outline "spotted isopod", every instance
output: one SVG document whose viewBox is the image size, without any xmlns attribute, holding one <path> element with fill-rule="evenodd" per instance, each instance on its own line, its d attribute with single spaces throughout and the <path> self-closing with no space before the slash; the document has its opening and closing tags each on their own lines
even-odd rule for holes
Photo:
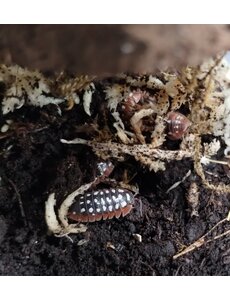
<svg viewBox="0 0 230 300">
<path fill-rule="evenodd" d="M 111 188 L 107 189 L 104 189 L 87 192 L 84 194 L 77 197 L 75 201 L 70 208 L 68 214 L 68 218 L 80 222 L 92 222 L 109 219 L 111 219 L 114 217 L 118 218 L 123 215 L 123 217 L 129 213 L 133 207 L 134 201 L 134 195 L 129 191 L 125 189 L 119 188 Z"/>
</svg>

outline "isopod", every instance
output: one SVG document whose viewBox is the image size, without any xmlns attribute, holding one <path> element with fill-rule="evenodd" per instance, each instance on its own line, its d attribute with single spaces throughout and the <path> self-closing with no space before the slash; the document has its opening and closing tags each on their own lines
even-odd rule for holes
<svg viewBox="0 0 230 300">
<path fill-rule="evenodd" d="M 146 95 L 146 92 L 141 91 L 139 88 L 137 91 L 134 91 L 129 94 L 124 100 L 123 104 L 122 105 L 122 109 L 125 114 L 126 118 L 129 118 L 135 111 L 139 107 L 138 104 Z"/>
<path fill-rule="evenodd" d="M 134 202 L 134 195 L 129 191 L 125 189 L 119 188 L 110 188 L 87 192 L 84 194 L 77 197 L 75 201 L 70 208 L 68 214 L 68 218 L 80 222 L 92 222 L 109 219 L 111 219 L 114 217 L 118 218 L 121 216 L 125 216 L 132 210 Z"/>
<path fill-rule="evenodd" d="M 114 166 L 110 161 L 106 162 L 102 162 L 104 161 L 97 163 L 98 176 L 102 178 L 109 177 L 109 176 L 112 172 L 114 168 Z"/>
<path fill-rule="evenodd" d="M 187 117 L 182 114 L 178 112 L 170 112 L 167 117 L 168 129 L 168 137 L 172 140 L 176 140 L 181 139 L 184 134 L 187 130 L 191 123 Z"/>
</svg>

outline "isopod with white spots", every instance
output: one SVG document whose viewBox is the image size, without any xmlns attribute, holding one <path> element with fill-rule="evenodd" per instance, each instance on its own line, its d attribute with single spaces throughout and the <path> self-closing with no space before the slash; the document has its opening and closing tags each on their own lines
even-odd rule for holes
<svg viewBox="0 0 230 300">
<path fill-rule="evenodd" d="M 119 188 L 119 189 L 110 188 L 108 189 L 103 189 L 96 191 L 88 192 L 83 195 L 76 197 L 76 201 L 73 203 L 68 212 L 68 218 L 80 222 L 93 222 L 102 220 L 111 219 L 114 217 L 119 218 L 120 216 L 124 217 L 132 210 L 134 202 L 134 196 L 129 190 Z M 98 199 L 98 192 L 101 195 Z M 83 200 L 80 203 L 79 199 Z"/>
</svg>

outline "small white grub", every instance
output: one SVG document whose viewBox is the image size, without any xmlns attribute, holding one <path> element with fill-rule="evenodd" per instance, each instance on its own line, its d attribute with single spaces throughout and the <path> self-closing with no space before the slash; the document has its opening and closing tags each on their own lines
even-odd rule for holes
<svg viewBox="0 0 230 300">
<path fill-rule="evenodd" d="M 134 239 L 141 243 L 142 241 L 142 236 L 139 234 L 133 234 Z"/>
<path fill-rule="evenodd" d="M 216 155 L 219 150 L 221 146 L 220 143 L 220 141 L 216 139 L 214 139 L 211 143 L 207 144 L 209 143 L 204 143 L 204 156 L 210 157 L 211 156 Z"/>
<path fill-rule="evenodd" d="M 83 106 L 86 113 L 90 116 L 91 116 L 90 107 L 92 100 L 92 96 L 95 90 L 95 85 L 92 83 L 91 82 L 85 90 L 85 92 L 83 96 Z"/>
</svg>

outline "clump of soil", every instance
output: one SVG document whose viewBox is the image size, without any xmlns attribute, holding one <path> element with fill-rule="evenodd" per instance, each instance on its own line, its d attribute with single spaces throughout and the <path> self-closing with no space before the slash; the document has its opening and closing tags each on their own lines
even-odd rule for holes
<svg viewBox="0 0 230 300">
<path fill-rule="evenodd" d="M 56 106 L 52 104 L 42 108 L 24 107 L 8 115 L 14 122 L 14 128 L 1 137 L 0 197 L 0 274 L 5 275 L 230 275 L 229 267 L 230 261 L 230 236 L 212 242 L 174 261 L 173 256 L 186 245 L 191 244 L 227 215 L 229 208 L 229 196 L 224 194 L 218 195 L 204 188 L 197 177 L 191 176 L 170 192 L 166 193 L 167 189 L 177 181 L 182 179 L 189 170 L 193 171 L 193 163 L 188 159 L 168 164 L 166 171 L 155 173 L 143 168 L 131 158 L 116 164 L 112 177 L 122 181 L 124 168 L 129 171 L 130 178 L 133 177 L 131 183 L 139 186 L 140 190 L 135 207 L 127 217 L 89 224 L 86 233 L 71 236 L 73 243 L 67 237 L 59 238 L 48 234 L 44 216 L 44 206 L 49 194 L 54 191 L 59 203 L 70 193 L 81 185 L 93 179 L 96 173 L 96 164 L 98 160 L 89 147 L 82 145 L 63 145 L 59 138 L 76 136 L 77 123 L 87 121 L 87 116 L 77 105 L 70 111 L 64 111 L 61 116 Z M 191 180 L 195 180 L 199 186 L 200 192 L 198 212 L 200 216 L 191 216 L 192 209 L 186 199 Z M 214 166 L 211 171 L 216 177 L 217 182 L 224 181 L 226 174 L 222 166 Z M 213 235 L 224 231 L 229 224 L 223 224 Z M 142 243 L 137 240 L 133 234 L 142 235 Z"/>
</svg>

